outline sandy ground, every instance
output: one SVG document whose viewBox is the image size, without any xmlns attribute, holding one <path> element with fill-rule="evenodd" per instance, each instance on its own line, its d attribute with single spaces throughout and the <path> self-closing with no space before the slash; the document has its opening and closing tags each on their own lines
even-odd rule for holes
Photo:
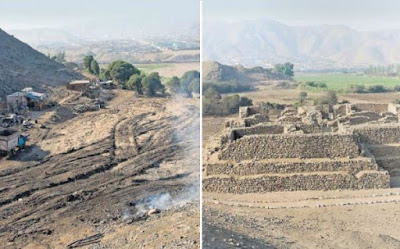
<svg viewBox="0 0 400 249">
<path fill-rule="evenodd" d="M 203 203 L 204 228 L 203 232 L 204 248 L 356 248 L 400 248 L 400 231 L 396 228 L 400 220 L 400 189 L 351 191 L 305 192 L 280 192 L 267 194 L 231 195 L 203 193 Z"/>
<path fill-rule="evenodd" d="M 86 248 L 172 248 L 199 248 L 199 194 L 198 190 L 199 176 L 199 101 L 186 99 L 146 98 L 136 98 L 133 92 L 118 90 L 106 109 L 72 115 L 65 107 L 76 102 L 77 96 L 73 93 L 60 97 L 61 105 L 45 112 L 35 114 L 39 124 L 27 132 L 32 136 L 27 148 L 12 158 L 0 158 L 0 248 L 65 248 L 73 242 L 94 235 L 101 237 Z M 161 213 L 146 215 L 153 208 L 157 208 Z M 40 128 L 40 124 L 44 124 L 46 128 Z"/>
</svg>

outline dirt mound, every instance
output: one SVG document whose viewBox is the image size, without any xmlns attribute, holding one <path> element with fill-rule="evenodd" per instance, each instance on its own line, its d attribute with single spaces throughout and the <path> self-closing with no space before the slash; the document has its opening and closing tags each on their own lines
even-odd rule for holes
<svg viewBox="0 0 400 249">
<path fill-rule="evenodd" d="M 67 68 L 63 65 L 50 59 L 43 54 L 35 50 L 28 45 L 22 42 L 0 29 L 0 98 L 4 97 L 8 94 L 18 91 L 26 87 L 32 87 L 36 89 L 43 89 L 44 86 L 57 86 L 65 84 L 74 79 L 83 78 L 80 74 Z"/>
</svg>

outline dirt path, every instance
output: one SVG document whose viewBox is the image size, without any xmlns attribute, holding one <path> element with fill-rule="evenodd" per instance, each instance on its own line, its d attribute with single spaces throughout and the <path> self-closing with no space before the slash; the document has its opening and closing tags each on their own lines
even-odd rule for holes
<svg viewBox="0 0 400 249">
<path fill-rule="evenodd" d="M 198 179 L 198 163 L 199 159 L 198 144 L 198 136 L 194 137 L 192 133 L 199 130 L 198 116 L 190 110 L 173 113 L 166 108 L 172 100 L 158 99 L 135 98 L 131 92 L 119 91 L 107 109 L 83 114 L 69 120 L 49 126 L 44 136 L 32 136 L 39 140 L 32 141 L 31 147 L 12 160 L 2 160 L 0 172 L 0 244 L 12 249 L 30 245 L 52 248 L 63 248 L 73 241 L 99 232 L 106 233 L 127 220 L 131 223 L 138 211 L 137 203 L 150 197 L 160 195 L 167 195 L 170 199 L 158 208 L 167 209 L 174 207 L 175 198 L 179 198 L 182 203 L 195 200 L 196 195 L 181 198 Z M 196 212 L 199 206 L 194 204 L 187 212 Z M 194 227 L 189 233 L 192 240 L 197 235 Z M 198 110 L 196 103 L 187 103 L 192 108 Z M 42 157 L 36 157 L 39 150 L 45 152 Z M 32 133 L 44 133 L 38 127 Z"/>
</svg>

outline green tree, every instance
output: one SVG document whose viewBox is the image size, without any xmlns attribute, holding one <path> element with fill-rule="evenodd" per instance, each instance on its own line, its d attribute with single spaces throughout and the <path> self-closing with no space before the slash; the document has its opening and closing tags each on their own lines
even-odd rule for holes
<svg viewBox="0 0 400 249">
<path fill-rule="evenodd" d="M 203 95 L 204 95 L 204 98 L 209 99 L 217 99 L 217 100 L 221 99 L 221 96 L 217 90 L 216 92 L 216 89 L 212 87 L 206 89 Z"/>
<path fill-rule="evenodd" d="M 292 77 L 294 76 L 294 70 L 293 72 L 294 66 L 294 64 L 288 62 L 284 64 L 276 64 L 274 67 L 276 71 L 287 76 Z"/>
<path fill-rule="evenodd" d="M 223 114 L 235 113 L 236 112 L 239 110 L 240 97 L 238 94 L 234 94 L 234 95 L 224 97 L 221 102 L 222 106 Z"/>
<path fill-rule="evenodd" d="M 190 97 L 192 96 L 192 92 L 196 92 L 199 93 L 200 91 L 200 73 L 197 71 L 194 70 L 192 71 L 185 72 L 180 81 L 180 85 L 182 93 L 186 94 L 186 96 Z"/>
<path fill-rule="evenodd" d="M 88 71 L 91 72 L 91 63 L 94 59 L 92 55 L 89 55 L 84 57 L 84 61 L 83 63 L 84 69 L 90 70 Z"/>
<path fill-rule="evenodd" d="M 380 93 L 387 92 L 387 89 L 382 85 L 373 85 L 368 87 L 368 92 L 373 93 Z"/>
<path fill-rule="evenodd" d="M 252 100 L 250 98 L 243 96 L 245 97 L 241 97 L 240 100 L 239 106 L 252 106 L 253 104 Z"/>
<path fill-rule="evenodd" d="M 100 71 L 99 78 L 104 81 L 111 80 L 111 77 L 109 73 L 111 73 L 107 70 L 102 68 Z"/>
<path fill-rule="evenodd" d="M 135 74 L 140 75 L 140 71 L 135 67 L 131 64 L 124 61 L 118 60 L 119 61 L 115 61 L 108 65 L 106 69 L 101 73 L 101 77 L 99 77 L 103 80 L 110 80 L 110 79 L 114 81 L 122 87 L 125 87 L 126 82 L 128 81 L 131 76 Z"/>
<path fill-rule="evenodd" d="M 159 74 L 155 72 L 153 72 L 143 78 L 142 83 L 143 89 L 143 93 L 147 96 L 155 96 L 157 92 L 164 94 L 165 92 L 165 88 L 163 84 L 161 82 Z"/>
<path fill-rule="evenodd" d="M 172 77 L 166 84 L 167 89 L 168 88 L 171 93 L 179 93 L 181 90 L 180 79 L 177 77 L 176 76 Z"/>
<path fill-rule="evenodd" d="M 144 77 L 144 75 L 143 74 L 139 75 L 137 74 L 133 74 L 129 79 L 126 85 L 127 87 L 127 89 L 136 91 L 139 95 L 143 94 L 143 88 L 142 81 Z"/>
<path fill-rule="evenodd" d="M 353 93 L 364 93 L 365 91 L 365 86 L 363 85 L 351 85 L 350 88 Z"/>
<path fill-rule="evenodd" d="M 196 93 L 199 94 L 200 92 L 200 79 L 196 79 L 194 80 L 193 80 L 189 86 L 190 89 L 192 93 Z"/>
<path fill-rule="evenodd" d="M 97 75 L 98 76 L 100 72 L 100 69 L 98 64 L 96 60 L 92 60 L 91 63 L 90 68 L 93 74 Z"/>
</svg>

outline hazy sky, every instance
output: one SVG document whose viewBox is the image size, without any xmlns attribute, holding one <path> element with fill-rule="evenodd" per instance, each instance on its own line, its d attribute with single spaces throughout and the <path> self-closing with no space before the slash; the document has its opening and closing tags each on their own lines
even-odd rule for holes
<svg viewBox="0 0 400 249">
<path fill-rule="evenodd" d="M 50 27 L 59 27 L 73 25 L 78 25 L 84 23 L 100 23 L 115 22 L 119 20 L 130 21 L 145 25 L 149 24 L 152 25 L 176 24 L 199 23 L 199 0 L 0 0 L 0 28 L 6 29 L 24 29 Z"/>
<path fill-rule="evenodd" d="M 400 29 L 400 0 L 229 0 L 203 0 L 203 8 L 204 20 L 214 20 L 218 19 L 233 20 L 267 18 L 283 22 L 290 25 L 341 24 L 362 30 L 393 29 Z"/>
</svg>

